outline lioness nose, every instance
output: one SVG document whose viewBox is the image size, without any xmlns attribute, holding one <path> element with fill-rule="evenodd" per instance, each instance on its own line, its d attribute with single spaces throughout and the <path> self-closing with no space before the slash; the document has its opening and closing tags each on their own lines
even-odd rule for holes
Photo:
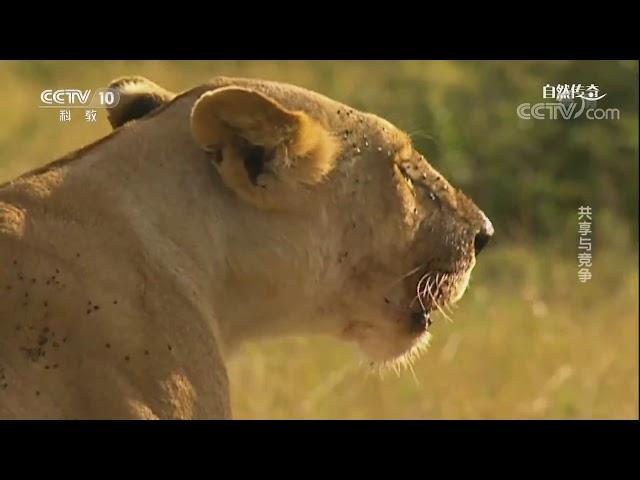
<svg viewBox="0 0 640 480">
<path fill-rule="evenodd" d="M 484 213 L 482 213 L 483 221 L 482 225 L 479 231 L 475 236 L 474 241 L 474 247 L 475 253 L 477 256 L 480 252 L 487 244 L 493 235 L 495 231 L 491 222 Z"/>
</svg>

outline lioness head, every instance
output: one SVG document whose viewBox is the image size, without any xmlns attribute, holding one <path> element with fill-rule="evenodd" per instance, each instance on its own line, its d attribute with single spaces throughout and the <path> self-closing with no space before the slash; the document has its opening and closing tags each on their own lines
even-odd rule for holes
<svg viewBox="0 0 640 480">
<path fill-rule="evenodd" d="M 315 93 L 294 86 L 256 80 L 221 78 L 177 97 L 143 78 L 120 79 L 111 86 L 121 90 L 121 102 L 109 113 L 114 128 L 127 128 L 126 123 L 155 110 L 149 117 L 169 115 L 172 104 L 191 94 L 188 129 L 199 159 L 208 162 L 222 191 L 224 206 L 220 215 L 228 225 L 226 243 L 217 245 L 225 259 L 226 298 L 219 298 L 218 312 L 229 323 L 277 323 L 276 317 L 286 318 L 284 330 L 329 333 L 357 342 L 371 360 L 383 362 L 410 356 L 426 343 L 432 312 L 443 311 L 462 297 L 478 254 L 494 234 L 490 220 L 466 195 L 452 186 L 413 146 L 408 134 L 374 114 L 359 111 Z"/>
</svg>

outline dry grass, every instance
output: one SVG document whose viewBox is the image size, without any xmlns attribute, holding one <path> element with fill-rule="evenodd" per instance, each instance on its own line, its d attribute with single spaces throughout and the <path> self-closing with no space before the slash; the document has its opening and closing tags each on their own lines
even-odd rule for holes
<svg viewBox="0 0 640 480">
<path fill-rule="evenodd" d="M 359 365 L 359 358 L 354 349 L 331 339 L 285 339 L 248 345 L 231 361 L 230 370 L 235 415 L 241 418 L 426 418 L 430 419 L 581 418 L 638 418 L 638 286 L 637 261 L 608 255 L 601 257 L 591 282 L 585 285 L 578 283 L 572 258 L 519 249 L 500 248 L 488 251 L 480 261 L 469 292 L 460 303 L 452 325 L 441 318 L 433 326 L 434 337 L 428 350 L 414 366 L 416 378 L 408 370 L 398 376 L 392 371 L 382 379 Z"/>
</svg>

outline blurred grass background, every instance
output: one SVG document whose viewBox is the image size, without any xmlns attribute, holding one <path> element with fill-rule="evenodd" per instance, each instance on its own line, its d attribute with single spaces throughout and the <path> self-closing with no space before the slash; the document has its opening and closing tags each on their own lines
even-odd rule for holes
<svg viewBox="0 0 640 480">
<path fill-rule="evenodd" d="M 469 291 L 458 306 L 452 324 L 439 317 L 433 327 L 434 338 L 427 353 L 414 365 L 415 377 L 408 371 L 379 377 L 360 366 L 358 353 L 351 346 L 326 338 L 290 338 L 247 344 L 229 363 L 234 416 L 246 418 L 638 418 L 638 63 L 633 61 L 429 61 L 24 61 L 0 62 L 0 86 L 4 108 L 0 110 L 0 183 L 98 139 L 111 130 L 102 110 L 96 124 L 85 123 L 82 110 L 73 110 L 71 124 L 59 123 L 57 109 L 38 109 L 40 91 L 46 88 L 100 88 L 119 75 L 142 74 L 171 90 L 182 91 L 217 75 L 248 76 L 293 83 L 317 91 L 358 108 L 383 116 L 411 134 L 416 146 L 456 186 L 465 190 L 491 218 L 498 234 L 475 268 Z M 621 120 L 519 120 L 515 111 L 520 102 L 542 102 L 542 87 L 546 84 L 597 84 L 606 95 L 601 106 L 621 109 Z M 593 279 L 584 285 L 577 281 L 577 207 L 589 204 L 593 209 Z"/>
</svg>

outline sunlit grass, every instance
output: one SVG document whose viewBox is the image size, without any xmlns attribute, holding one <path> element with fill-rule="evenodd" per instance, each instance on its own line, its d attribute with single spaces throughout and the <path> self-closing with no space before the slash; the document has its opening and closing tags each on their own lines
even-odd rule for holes
<svg viewBox="0 0 640 480">
<path fill-rule="evenodd" d="M 238 418 L 437 418 L 463 419 L 484 418 L 638 418 L 638 289 L 637 258 L 602 256 L 598 274 L 587 284 L 578 283 L 573 258 L 522 249 L 501 249 L 490 250 L 481 259 L 467 296 L 461 301 L 452 325 L 441 318 L 432 326 L 434 335 L 429 350 L 413 365 L 419 385 L 408 370 L 397 376 L 392 371 L 382 379 L 359 365 L 360 355 L 350 346 L 325 338 L 285 339 L 248 345 L 231 360 L 230 367 L 234 412 Z"/>
</svg>

